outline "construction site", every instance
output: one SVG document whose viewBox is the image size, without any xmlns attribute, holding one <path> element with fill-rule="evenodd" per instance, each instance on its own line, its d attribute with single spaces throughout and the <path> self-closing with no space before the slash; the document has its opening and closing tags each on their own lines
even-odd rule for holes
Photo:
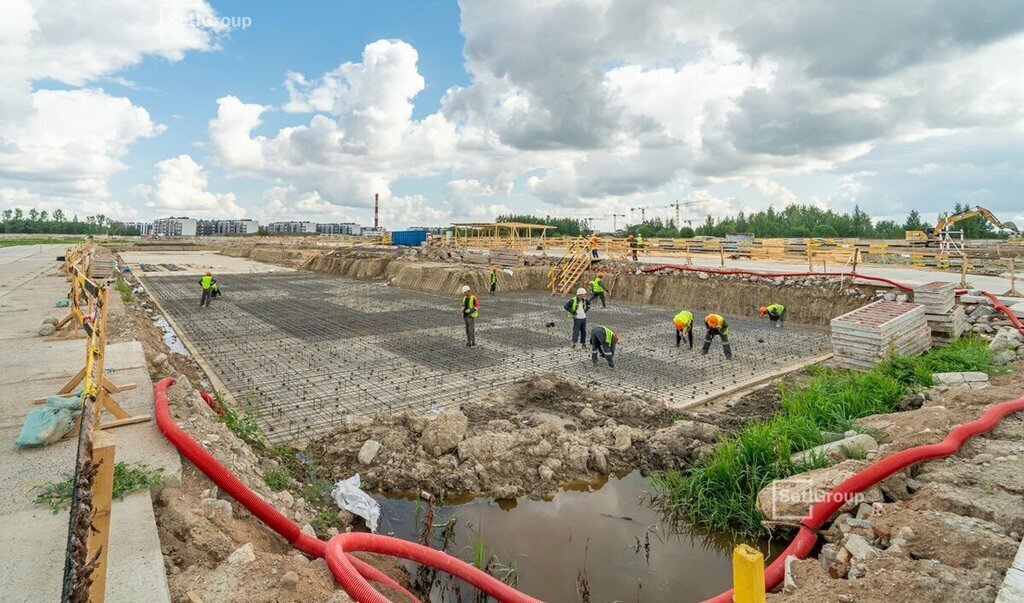
<svg viewBox="0 0 1024 603">
<path fill-rule="evenodd" d="M 734 600 L 741 601 L 759 584 L 771 601 L 888 600 L 1014 600 L 1021 588 L 1024 485 L 1011 467 L 1024 451 L 1020 398 L 1024 300 L 1017 293 L 1019 244 L 1003 243 L 985 271 L 873 261 L 867 245 L 840 241 L 767 256 L 708 243 L 650 241 L 634 262 L 628 241 L 606 237 L 567 241 L 508 229 L 405 248 L 378 241 L 270 238 L 253 243 L 132 240 L 2 248 L 3 285 L 5 429 L 15 436 L 33 400 L 84 391 L 85 411 L 46 447 L 10 450 L 3 534 L 16 546 L 44 536 L 49 544 L 3 569 L 4 601 L 53 600 L 62 589 L 94 591 L 80 600 L 126 601 L 370 601 L 397 600 L 474 601 Z M 764 458 L 741 470 L 756 477 L 763 461 L 773 467 L 755 489 L 735 493 L 701 480 L 726 459 L 740 463 L 756 432 L 770 434 Z M 569 346 L 573 320 L 562 306 L 582 287 L 589 301 L 588 328 L 606 327 L 618 334 L 614 368 L 594 348 Z M 997 412 L 1002 420 L 994 431 L 959 448 L 897 460 Z M 102 491 L 121 480 L 101 468 L 115 459 L 159 474 L 121 502 Z M 39 510 L 32 501 L 74 469 L 79 458 L 68 507 Z M 741 496 L 721 522 L 685 489 L 699 487 L 721 501 Z M 701 353 L 710 314 L 726 317 L 731 358 L 717 338 Z M 58 581 L 67 559 L 109 549 L 108 557 Z M 979 560 L 953 553 L 943 544 L 959 539 L 992 552 Z M 673 316 L 691 311 L 694 345 L 678 341 Z M 474 346 L 468 345 L 463 306 L 478 299 Z M 784 306 L 785 322 L 769 320 L 759 306 Z M 829 511 L 832 489 L 852 488 L 861 483 Z M 206 276 L 220 294 L 200 306 Z M 789 421 L 806 421 L 813 434 L 797 436 Z M 72 302 L 62 310 L 34 301 L 62 298 Z M 799 401 L 818 392 L 830 399 L 804 407 Z M 79 479 L 91 462 L 100 468 L 91 481 Z M 851 391 L 872 389 L 861 409 Z M 921 252 L 910 246 L 889 252 L 908 257 Z M 595 279 L 606 289 L 604 301 L 593 294 Z M 879 461 L 891 468 L 866 481 Z"/>
</svg>

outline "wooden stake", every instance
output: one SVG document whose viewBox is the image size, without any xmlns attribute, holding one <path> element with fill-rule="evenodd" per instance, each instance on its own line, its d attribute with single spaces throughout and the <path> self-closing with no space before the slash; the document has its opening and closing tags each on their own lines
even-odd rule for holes
<svg viewBox="0 0 1024 603">
<path fill-rule="evenodd" d="M 92 529 L 89 534 L 88 543 L 88 559 L 92 559 L 98 551 L 97 565 L 93 571 L 89 599 L 90 603 L 100 603 L 104 602 L 107 570 L 107 561 L 109 546 L 110 520 L 114 474 L 116 444 L 114 438 L 107 433 L 99 430 L 93 435 L 93 459 L 98 466 L 92 489 L 94 510 L 92 520 Z"/>
<path fill-rule="evenodd" d="M 724 242 L 723 242 L 721 243 L 720 244 L 720 266 L 723 267 L 725 266 L 724 247 Z"/>
<path fill-rule="evenodd" d="M 961 257 L 961 275 L 960 288 L 968 288 L 966 277 L 967 273 L 967 256 L 965 252 Z"/>
</svg>

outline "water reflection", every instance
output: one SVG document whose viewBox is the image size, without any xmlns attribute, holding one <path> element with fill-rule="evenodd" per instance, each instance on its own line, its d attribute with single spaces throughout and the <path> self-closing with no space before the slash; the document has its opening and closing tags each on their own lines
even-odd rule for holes
<svg viewBox="0 0 1024 603">
<path fill-rule="evenodd" d="M 478 540 L 503 564 L 515 566 L 519 576 L 518 589 L 548 602 L 579 601 L 576 582 L 580 571 L 588 580 L 592 601 L 697 601 L 731 587 L 731 549 L 737 542 L 723 535 L 704 533 L 690 529 L 681 530 L 665 525 L 658 511 L 643 502 L 650 487 L 649 480 L 636 473 L 595 482 L 570 484 L 551 501 L 521 500 L 496 502 L 480 500 L 437 509 L 433 525 L 443 525 L 453 516 L 458 517 L 450 553 L 471 561 Z M 409 500 L 379 498 L 382 506 L 381 532 L 415 541 L 420 530 L 423 505 Z M 436 588 L 433 601 L 454 601 L 450 591 L 443 594 Z M 462 600 L 473 600 L 466 591 Z M 767 552 L 766 543 L 757 543 Z"/>
<path fill-rule="evenodd" d="M 186 356 L 190 355 L 187 349 L 179 339 L 174 330 L 163 316 L 159 316 L 153 319 L 154 325 L 161 330 L 163 339 L 171 352 Z"/>
</svg>

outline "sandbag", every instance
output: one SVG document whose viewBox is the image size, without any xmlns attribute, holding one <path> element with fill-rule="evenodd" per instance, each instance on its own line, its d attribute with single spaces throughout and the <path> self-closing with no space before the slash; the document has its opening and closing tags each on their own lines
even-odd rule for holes
<svg viewBox="0 0 1024 603">
<path fill-rule="evenodd" d="M 44 446 L 58 441 L 73 428 L 76 420 L 82 411 L 81 392 L 66 396 L 49 396 L 42 408 L 35 408 L 29 411 L 19 435 L 15 443 L 15 447 L 33 447 Z"/>
</svg>

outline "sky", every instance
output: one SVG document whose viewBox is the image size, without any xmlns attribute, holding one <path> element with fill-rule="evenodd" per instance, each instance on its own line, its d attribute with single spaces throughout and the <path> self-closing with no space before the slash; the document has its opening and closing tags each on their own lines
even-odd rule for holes
<svg viewBox="0 0 1024 603">
<path fill-rule="evenodd" d="M 988 206 L 1002 219 L 1024 222 L 1024 5 L 1018 0 L 819 1 L 543 0 L 412 0 L 279 2 L 0 0 L 0 209 L 21 207 L 133 221 L 172 216 L 372 223 L 374 193 L 380 195 L 382 224 L 390 229 L 493 219 L 500 214 L 517 213 L 592 218 L 599 229 L 646 217 L 672 217 L 679 202 L 683 219 L 700 220 L 798 203 L 849 212 L 857 205 L 876 219 L 902 219 L 915 208 L 930 221 L 956 203 Z"/>
</svg>

